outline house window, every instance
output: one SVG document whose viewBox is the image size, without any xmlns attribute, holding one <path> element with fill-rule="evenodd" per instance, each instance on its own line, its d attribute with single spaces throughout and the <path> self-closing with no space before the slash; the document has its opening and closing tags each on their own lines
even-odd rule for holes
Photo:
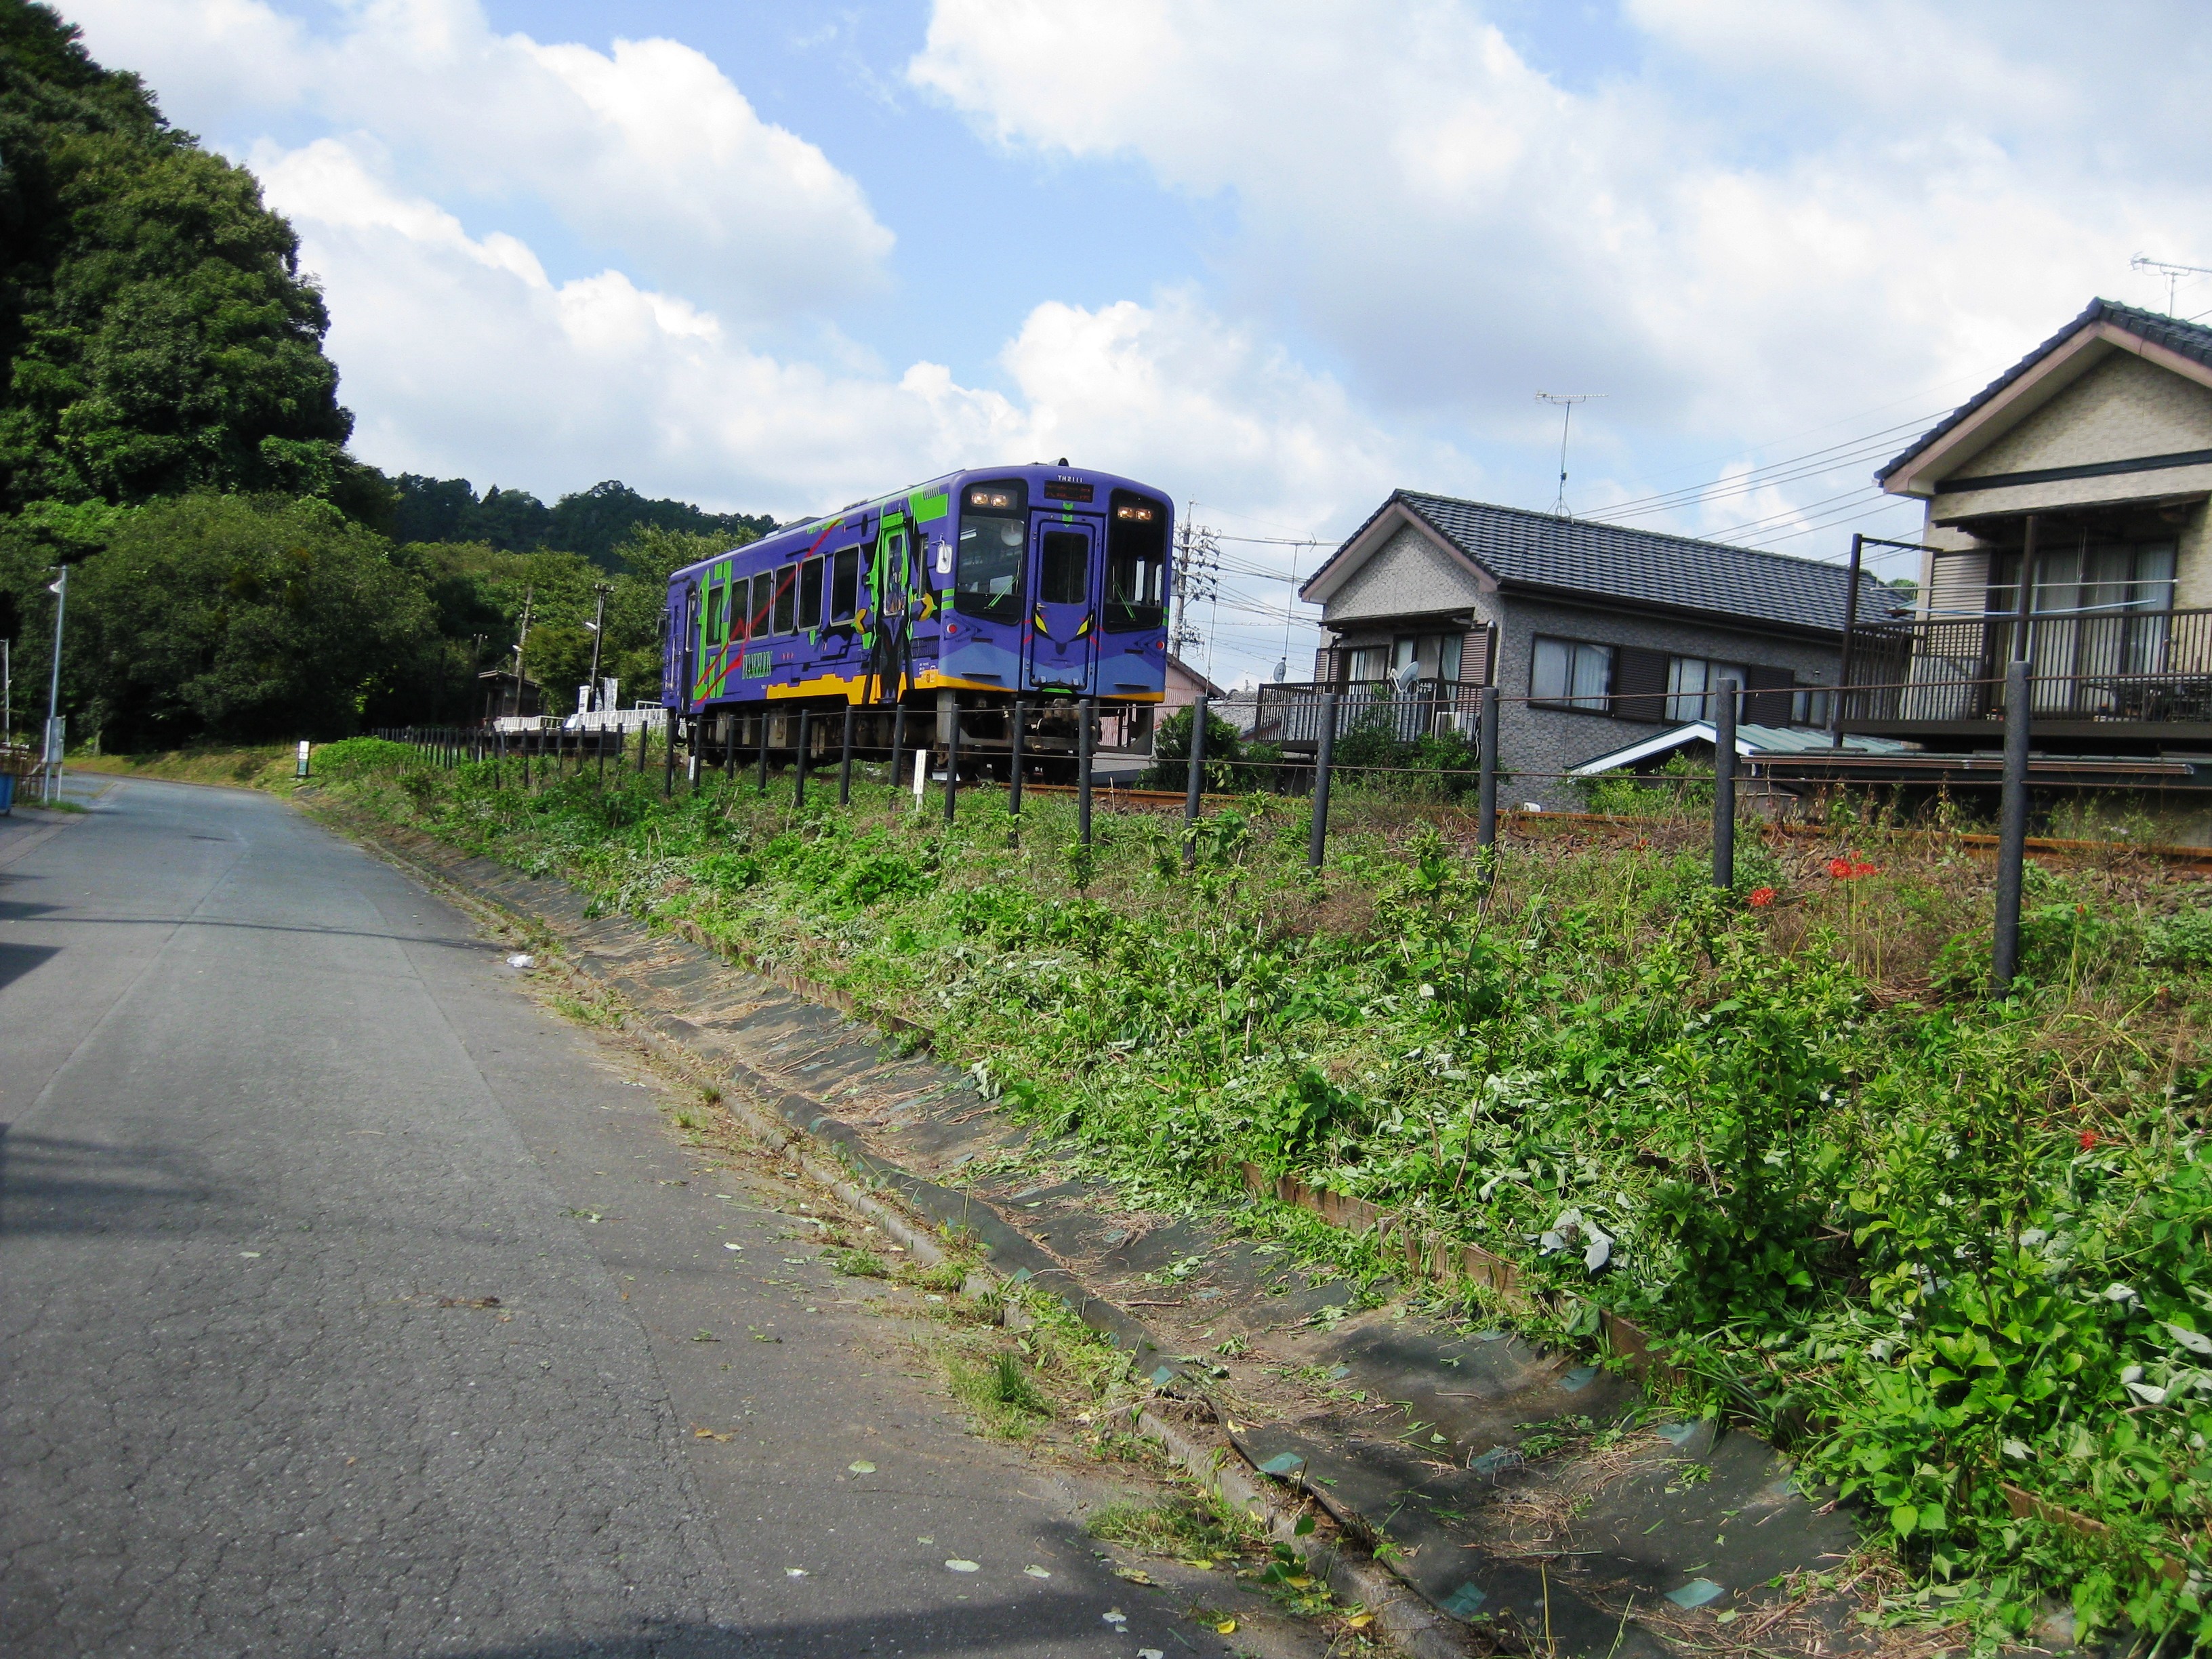
<svg viewBox="0 0 2212 1659">
<path fill-rule="evenodd" d="M 1607 709 L 1611 687 L 1614 653 L 1612 647 L 1539 636 L 1534 639 L 1530 695 L 1534 701 L 1602 712 Z"/>
<path fill-rule="evenodd" d="M 1419 679 L 1455 681 L 1459 678 L 1462 637 L 1457 632 L 1396 635 L 1393 642 L 1389 672 L 1394 678 L 1410 664 L 1417 665 Z"/>
<path fill-rule="evenodd" d="M 1741 664 L 1677 656 L 1670 659 L 1666 717 L 1670 721 L 1684 722 L 1717 718 L 1719 709 L 1715 697 L 1723 679 L 1734 679 L 1740 690 L 1749 684 L 1749 669 Z"/>
<path fill-rule="evenodd" d="M 1351 647 L 1345 653 L 1347 682 L 1351 684 L 1381 681 L 1388 676 L 1389 647 L 1378 645 Z"/>
<path fill-rule="evenodd" d="M 1827 689 L 1799 687 L 1791 693 L 1791 721 L 1794 725 L 1825 727 L 1829 722 L 1831 691 Z"/>
</svg>

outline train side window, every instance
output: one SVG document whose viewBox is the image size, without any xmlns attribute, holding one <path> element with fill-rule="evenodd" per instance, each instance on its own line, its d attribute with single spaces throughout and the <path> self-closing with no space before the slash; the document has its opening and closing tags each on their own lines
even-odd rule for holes
<svg viewBox="0 0 2212 1659">
<path fill-rule="evenodd" d="M 773 601 L 774 573 L 762 570 L 751 577 L 748 631 L 749 637 L 757 640 L 766 637 L 770 631 Z"/>
<path fill-rule="evenodd" d="M 722 644 L 727 637 L 728 605 L 729 590 L 726 585 L 717 583 L 709 588 L 705 618 L 705 645 L 709 648 Z"/>
<path fill-rule="evenodd" d="M 1013 621 L 1020 617 L 1025 533 L 1024 520 L 970 514 L 961 520 L 956 556 L 954 609 L 963 614 L 992 620 Z"/>
<path fill-rule="evenodd" d="M 800 567 L 800 576 L 798 623 L 800 631 L 817 630 L 823 623 L 823 562 L 820 557 L 807 559 Z"/>
<path fill-rule="evenodd" d="M 1041 602 L 1052 604 L 1072 605 L 1086 603 L 1089 597 L 1088 557 L 1090 544 L 1088 536 L 1074 531 L 1047 531 L 1042 537 L 1039 581 Z"/>
<path fill-rule="evenodd" d="M 798 565 L 781 566 L 775 574 L 775 631 L 779 636 L 791 634 L 795 630 L 796 617 Z"/>
<path fill-rule="evenodd" d="M 838 550 L 831 556 L 830 603 L 830 620 L 834 623 L 850 622 L 858 611 L 861 550 L 855 546 Z"/>
</svg>

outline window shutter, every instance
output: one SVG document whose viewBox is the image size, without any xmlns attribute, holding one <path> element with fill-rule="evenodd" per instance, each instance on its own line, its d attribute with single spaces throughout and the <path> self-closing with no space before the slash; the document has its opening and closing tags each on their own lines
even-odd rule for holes
<svg viewBox="0 0 2212 1659">
<path fill-rule="evenodd" d="M 1791 712 L 1791 691 L 1796 681 L 1793 671 L 1755 665 L 1747 666 L 1742 719 L 1747 724 L 1788 725 Z"/>
<path fill-rule="evenodd" d="M 1336 653 L 1333 647 L 1322 647 L 1316 649 L 1313 673 L 1314 682 L 1318 685 L 1325 687 L 1334 685 L 1336 678 Z"/>
<path fill-rule="evenodd" d="M 1616 658 L 1614 716 L 1622 720 L 1657 724 L 1664 722 L 1670 658 L 1668 653 L 1644 647 L 1621 647 Z"/>
</svg>

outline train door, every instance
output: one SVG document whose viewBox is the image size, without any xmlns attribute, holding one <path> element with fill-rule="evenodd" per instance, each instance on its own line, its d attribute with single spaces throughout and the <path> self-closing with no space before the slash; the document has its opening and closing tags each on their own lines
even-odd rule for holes
<svg viewBox="0 0 2212 1659">
<path fill-rule="evenodd" d="M 703 621 L 699 584 L 695 581 L 687 584 L 681 641 L 677 648 L 677 672 L 674 683 L 678 691 L 678 705 L 687 711 L 696 699 L 698 688 L 696 675 Z"/>
<path fill-rule="evenodd" d="M 1096 598 L 1101 574 L 1096 532 L 1089 524 L 1072 520 L 1038 518 L 1033 535 L 1029 590 L 1033 598 L 1025 635 L 1026 685 L 1030 688 L 1063 688 L 1087 692 L 1091 689 L 1098 635 Z"/>
</svg>

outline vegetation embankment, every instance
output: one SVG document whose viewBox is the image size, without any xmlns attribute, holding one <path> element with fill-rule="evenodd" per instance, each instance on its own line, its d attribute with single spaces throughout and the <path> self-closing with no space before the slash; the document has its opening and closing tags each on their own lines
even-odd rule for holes
<svg viewBox="0 0 2212 1659">
<path fill-rule="evenodd" d="M 257 788 L 288 794 L 292 789 L 296 763 L 295 751 L 291 745 L 259 745 L 238 747 L 176 750 L 136 755 L 116 755 L 70 752 L 66 763 L 68 771 Z"/>
<path fill-rule="evenodd" d="M 2046 1594 L 2069 1595 L 2081 1622 L 2206 1635 L 2204 1518 L 2212 1488 L 2212 1193 L 2202 1133 L 2212 1079 L 2212 915 L 2148 860 L 2030 876 L 2023 981 L 2002 1001 L 1986 996 L 1988 873 L 1934 839 L 1838 815 L 1826 846 L 1745 844 L 1737 893 L 1711 890 L 1697 817 L 1655 817 L 1638 846 L 1510 848 L 1487 883 L 1471 852 L 1347 790 L 1320 880 L 1304 870 L 1304 805 L 1261 796 L 1203 823 L 1191 871 L 1176 824 L 1106 817 L 1097 848 L 1074 846 L 1072 802 L 1038 799 L 1014 830 L 996 793 L 967 796 L 953 828 L 872 784 L 841 811 L 824 778 L 804 816 L 791 810 L 788 776 L 659 798 L 659 777 L 564 778 L 526 795 L 483 765 L 434 771 L 399 746 L 358 739 L 322 750 L 317 770 L 349 805 L 515 865 L 569 877 L 606 906 L 702 933 L 933 1029 L 940 1052 L 1054 1142 L 1054 1155 L 1114 1177 L 1132 1202 L 1169 1207 L 1242 1198 L 1234 1165 L 1247 1158 L 1397 1210 L 1518 1261 L 1531 1279 L 1658 1331 L 1710 1405 L 1800 1432 L 1808 1466 L 1844 1485 L 1936 1606 L 1970 1611 L 1987 1633 L 2026 1628 Z M 2053 1507 L 2015 1517 L 2008 1486 Z"/>
</svg>

